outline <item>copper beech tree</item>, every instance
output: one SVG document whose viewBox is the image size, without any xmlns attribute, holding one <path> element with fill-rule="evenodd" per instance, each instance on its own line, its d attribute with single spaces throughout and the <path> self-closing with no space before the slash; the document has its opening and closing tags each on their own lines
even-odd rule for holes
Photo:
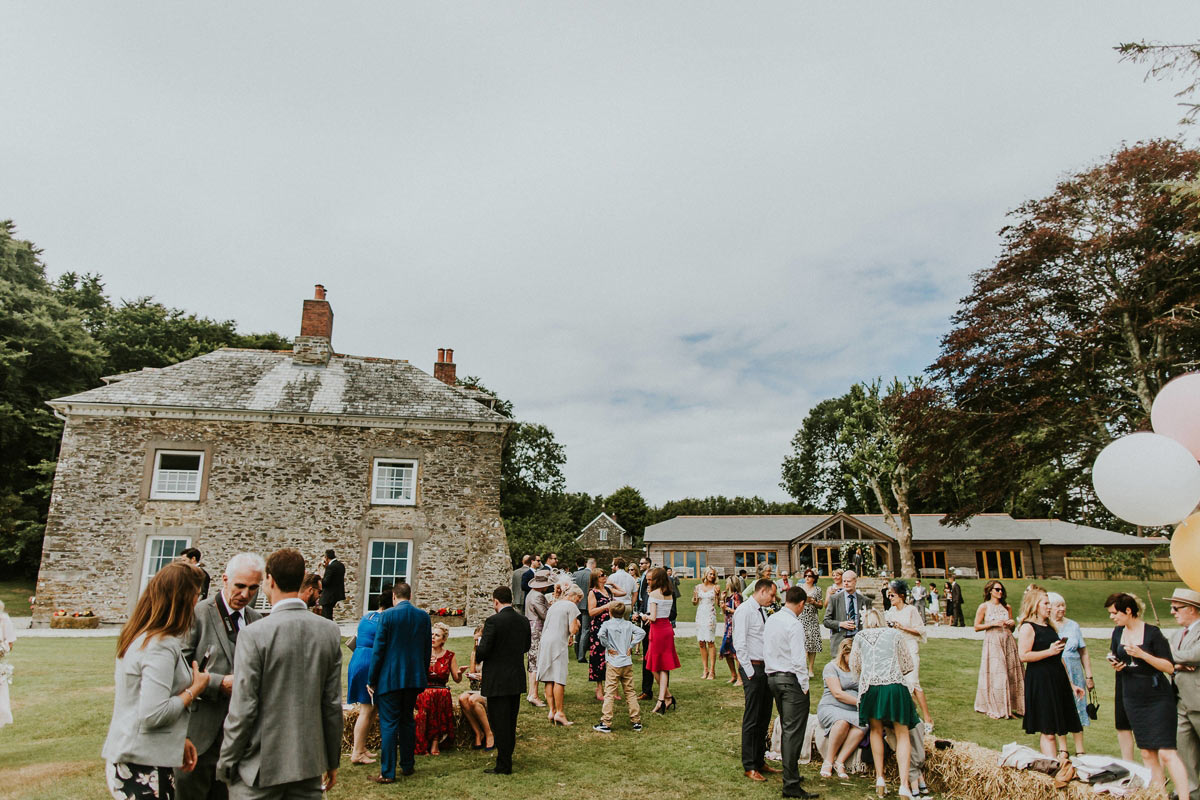
<svg viewBox="0 0 1200 800">
<path fill-rule="evenodd" d="M 1048 196 L 1027 202 L 1010 213 L 1011 223 L 1001 230 L 1001 252 L 994 265 L 973 275 L 974 288 L 962 301 L 936 361 L 929 369 L 935 385 L 918 388 L 903 401 L 901 414 L 908 432 L 902 454 L 907 461 L 927 467 L 925 474 L 948 473 L 960 484 L 951 516 L 959 520 L 979 511 L 1002 510 L 1025 516 L 1055 516 L 1083 521 L 1108 520 L 1090 488 L 1090 468 L 1097 452 L 1117 436 L 1147 427 L 1152 400 L 1167 379 L 1200 365 L 1200 220 L 1196 210 L 1174 201 L 1166 185 L 1200 177 L 1200 152 L 1160 139 L 1123 148 L 1098 165 L 1063 179 Z"/>
</svg>

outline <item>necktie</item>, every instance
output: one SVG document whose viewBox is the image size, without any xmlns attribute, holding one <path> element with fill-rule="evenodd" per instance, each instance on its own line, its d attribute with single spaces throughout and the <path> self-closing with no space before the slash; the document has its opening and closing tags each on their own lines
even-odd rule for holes
<svg viewBox="0 0 1200 800">
<path fill-rule="evenodd" d="M 760 615 L 760 618 L 765 625 L 766 614 L 765 616 L 765 610 L 760 606 L 758 610 Z"/>
<path fill-rule="evenodd" d="M 240 612 L 235 612 L 230 615 L 230 618 L 235 638 L 240 628 Z"/>
<path fill-rule="evenodd" d="M 847 595 L 847 618 L 852 621 L 857 625 L 856 609 L 855 604 L 855 599 L 853 595 Z"/>
</svg>

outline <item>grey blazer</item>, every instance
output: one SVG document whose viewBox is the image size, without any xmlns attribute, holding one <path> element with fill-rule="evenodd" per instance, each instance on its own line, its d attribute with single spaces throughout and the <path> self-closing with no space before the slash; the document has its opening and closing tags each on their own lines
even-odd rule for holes
<svg viewBox="0 0 1200 800">
<path fill-rule="evenodd" d="M 831 631 L 830 652 L 835 657 L 841 642 L 848 633 L 840 627 L 840 623 L 847 620 L 847 611 L 846 594 L 844 590 L 835 593 L 831 601 L 827 604 L 822 624 Z M 862 614 L 867 606 L 866 596 L 858 591 L 854 592 L 858 621 L 858 628 L 849 634 L 853 636 L 861 627 Z"/>
<path fill-rule="evenodd" d="M 178 767 L 182 765 L 188 718 L 183 699 L 178 695 L 191 684 L 191 668 L 183 659 L 180 638 L 157 636 L 147 644 L 143 633 L 132 641 L 124 656 L 116 661 L 114 708 L 109 730 L 101 754 L 107 763 L 132 763 L 149 766 Z"/>
<path fill-rule="evenodd" d="M 334 622 L 312 613 L 301 604 L 284 600 L 288 604 L 240 632 L 235 653 L 234 685 L 224 728 L 224 738 L 217 766 L 217 777 L 230 784 L 240 781 L 261 788 L 317 777 L 339 765 L 342 730 L 341 647 L 339 628 Z"/>
<path fill-rule="evenodd" d="M 1198 624 L 1180 640 L 1182 630 L 1173 630 L 1168 638 L 1172 651 L 1174 664 L 1185 666 L 1200 667 L 1200 624 Z M 1194 671 L 1175 671 L 1175 683 L 1178 689 L 1180 710 L 1193 711 L 1200 711 L 1200 670 Z"/>
<path fill-rule="evenodd" d="M 234 645 L 227 634 L 220 610 L 216 606 L 220 593 L 197 604 L 193 626 L 183 640 L 182 651 L 185 662 L 200 661 L 208 648 L 213 648 L 206 670 L 211 674 L 210 682 L 201 696 L 190 708 L 187 734 L 200 753 L 206 752 L 221 734 L 229 704 L 229 698 L 221 693 L 220 685 L 227 674 L 234 672 Z M 243 611 L 246 625 L 260 620 L 263 615 L 247 606 Z"/>
</svg>

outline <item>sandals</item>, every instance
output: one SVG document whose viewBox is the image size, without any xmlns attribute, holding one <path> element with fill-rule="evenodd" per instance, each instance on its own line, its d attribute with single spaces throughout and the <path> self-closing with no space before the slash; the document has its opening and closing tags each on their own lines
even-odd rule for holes
<svg viewBox="0 0 1200 800">
<path fill-rule="evenodd" d="M 833 768 L 830 762 L 823 763 L 819 774 L 821 778 L 832 778 L 832 770 Z"/>
<path fill-rule="evenodd" d="M 845 771 L 844 763 L 835 761 L 833 765 L 836 774 L 839 779 L 849 779 L 850 776 Z"/>
</svg>

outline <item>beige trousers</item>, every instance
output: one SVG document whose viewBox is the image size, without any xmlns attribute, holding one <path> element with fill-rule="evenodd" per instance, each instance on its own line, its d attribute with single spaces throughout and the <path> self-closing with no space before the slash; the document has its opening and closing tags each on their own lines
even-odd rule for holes
<svg viewBox="0 0 1200 800">
<path fill-rule="evenodd" d="M 636 694 L 633 688 L 633 665 L 618 667 L 607 665 L 606 672 L 601 722 L 605 725 L 610 725 L 613 719 L 615 701 L 617 697 L 619 685 L 624 693 L 628 705 L 631 722 L 640 724 L 640 709 Z"/>
<path fill-rule="evenodd" d="M 1186 710 L 1181 702 L 1177 706 L 1177 749 L 1180 757 L 1185 765 L 1190 785 L 1189 789 L 1191 800 L 1200 800 L 1200 790 L 1197 775 L 1197 768 L 1200 763 L 1200 711 Z M 1183 792 L 1179 792 L 1182 799 Z"/>
</svg>

